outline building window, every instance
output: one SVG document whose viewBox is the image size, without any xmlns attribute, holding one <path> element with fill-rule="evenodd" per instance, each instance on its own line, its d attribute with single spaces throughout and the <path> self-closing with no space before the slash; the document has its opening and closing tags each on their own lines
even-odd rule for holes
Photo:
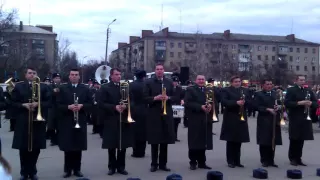
<svg viewBox="0 0 320 180">
<path fill-rule="evenodd" d="M 261 51 L 261 46 L 258 46 L 258 51 Z"/>
<path fill-rule="evenodd" d="M 182 43 L 179 42 L 178 45 L 179 48 L 182 48 Z"/>
<path fill-rule="evenodd" d="M 293 60 L 293 56 L 290 56 L 289 61 L 292 62 Z"/>
<path fill-rule="evenodd" d="M 314 47 L 312 50 L 313 54 L 316 54 L 316 49 Z"/>
<path fill-rule="evenodd" d="M 155 42 L 156 46 L 165 47 L 166 46 L 166 42 L 164 41 L 157 41 Z"/>
<path fill-rule="evenodd" d="M 174 42 L 171 42 L 170 44 L 170 48 L 174 48 Z"/>
<path fill-rule="evenodd" d="M 232 45 L 232 50 L 235 50 L 236 49 L 236 45 Z"/>
<path fill-rule="evenodd" d="M 275 56 L 272 56 L 272 61 L 275 61 Z"/>
<path fill-rule="evenodd" d="M 307 61 L 307 57 L 305 57 L 304 59 L 305 63 Z"/>
<path fill-rule="evenodd" d="M 293 48 L 291 46 L 289 50 L 291 51 L 289 52 L 293 52 Z"/>
<path fill-rule="evenodd" d="M 174 52 L 170 52 L 170 57 L 174 57 Z"/>
<path fill-rule="evenodd" d="M 316 62 L 315 61 L 315 57 L 312 58 L 312 63 Z"/>
<path fill-rule="evenodd" d="M 304 52 L 307 53 L 308 53 L 308 48 L 305 48 Z"/>
<path fill-rule="evenodd" d="M 315 66 L 312 66 L 312 71 L 315 71 Z"/>
<path fill-rule="evenodd" d="M 301 62 L 300 61 L 300 57 L 297 57 L 296 60 L 297 63 Z"/>
<path fill-rule="evenodd" d="M 265 51 L 268 51 L 268 46 L 265 46 Z"/>
<path fill-rule="evenodd" d="M 208 50 L 209 47 L 209 44 L 206 43 L 205 46 Z"/>
<path fill-rule="evenodd" d="M 268 55 L 266 55 L 265 58 L 265 60 L 268 60 Z"/>
<path fill-rule="evenodd" d="M 293 70 L 293 66 L 291 64 L 290 66 L 290 70 Z"/>
<path fill-rule="evenodd" d="M 299 71 L 300 68 L 298 67 L 300 66 L 296 66 L 296 71 Z"/>
<path fill-rule="evenodd" d="M 182 57 L 182 53 L 180 52 L 178 52 L 178 57 L 181 58 Z"/>
<path fill-rule="evenodd" d="M 298 48 L 296 49 L 297 53 L 300 53 L 300 48 Z"/>
<path fill-rule="evenodd" d="M 304 66 L 304 71 L 307 71 L 308 70 L 307 66 Z"/>
<path fill-rule="evenodd" d="M 258 60 L 261 60 L 261 55 L 259 55 L 257 56 Z"/>
<path fill-rule="evenodd" d="M 272 47 L 272 51 L 275 52 L 276 51 L 276 47 Z"/>
</svg>

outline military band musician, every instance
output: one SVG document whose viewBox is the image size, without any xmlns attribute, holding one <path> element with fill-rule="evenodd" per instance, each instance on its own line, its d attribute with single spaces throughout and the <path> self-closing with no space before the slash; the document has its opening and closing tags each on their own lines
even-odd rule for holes
<svg viewBox="0 0 320 180">
<path fill-rule="evenodd" d="M 176 97 L 174 101 L 172 101 L 172 105 L 180 105 L 182 104 L 183 96 L 182 89 L 180 85 L 179 84 L 179 78 L 177 76 L 173 76 L 175 77 L 172 77 L 173 83 L 173 96 L 175 96 Z M 181 121 L 181 118 L 174 118 L 174 126 L 175 136 L 175 140 L 176 142 L 180 142 L 180 140 L 178 138 L 178 128 Z"/>
<path fill-rule="evenodd" d="M 257 143 L 259 146 L 260 156 L 260 160 L 263 167 L 273 166 L 274 167 L 279 167 L 274 163 L 275 149 L 276 145 L 282 145 L 281 129 L 280 122 L 280 107 L 281 103 L 279 100 L 281 95 L 272 90 L 273 84 L 271 79 L 266 78 L 261 81 L 262 91 L 256 92 L 253 105 L 255 106 L 258 112 L 257 121 L 257 130 L 256 134 L 257 138 Z"/>
<path fill-rule="evenodd" d="M 86 111 L 91 108 L 92 102 L 92 98 L 89 89 L 85 84 L 79 83 L 80 77 L 78 69 L 71 69 L 69 72 L 69 83 L 61 84 L 59 88 L 59 94 L 57 98 L 57 107 L 61 114 L 61 118 L 59 118 L 58 127 L 58 144 L 61 151 L 64 151 L 64 173 L 63 177 L 67 178 L 71 176 L 72 171 L 75 176 L 79 177 L 83 177 L 81 170 L 82 151 L 87 150 L 87 134 Z"/>
<path fill-rule="evenodd" d="M 12 94 L 11 94 L 14 87 L 11 87 L 7 86 L 6 88 L 6 92 L 4 94 L 7 106 L 6 108 L 5 117 L 6 119 L 10 119 L 10 126 L 9 130 L 10 132 L 14 131 L 16 122 L 16 113 L 14 111 L 15 108 L 14 107 L 12 104 Z M 13 85 L 15 85 L 20 80 L 17 78 L 13 78 L 12 81 Z"/>
<path fill-rule="evenodd" d="M 212 117 L 213 107 L 211 103 L 207 104 L 207 100 L 206 93 L 207 90 L 205 86 L 205 76 L 201 75 L 197 75 L 195 83 L 196 85 L 188 87 L 184 98 L 184 102 L 185 110 L 188 115 L 188 121 L 189 125 L 188 130 L 188 145 L 189 149 L 190 169 L 194 171 L 197 167 L 203 169 L 210 169 L 212 168 L 206 165 L 206 159 L 205 150 L 213 150 L 212 127 Z"/>
<path fill-rule="evenodd" d="M 40 85 L 40 99 L 36 99 L 39 95 L 36 88 L 35 93 L 35 98 L 33 98 L 32 87 L 32 81 L 36 80 L 37 73 L 34 68 L 30 67 L 25 70 L 25 76 L 26 80 L 18 83 L 16 83 L 15 87 L 12 92 L 12 104 L 15 108 L 16 116 L 17 119 L 13 138 L 12 149 L 19 149 L 20 163 L 21 168 L 20 172 L 21 176 L 20 180 L 26 180 L 29 178 L 33 180 L 37 180 L 37 170 L 36 166 L 38 158 L 40 153 L 40 149 L 46 149 L 46 126 L 45 121 L 34 121 L 37 116 L 37 111 L 39 102 L 41 102 L 41 114 L 47 111 L 50 101 L 50 93 L 48 90 L 47 85 L 43 84 L 38 81 Z M 31 116 L 30 117 L 30 113 L 34 115 Z M 32 116 L 35 118 L 33 120 Z"/>
</svg>

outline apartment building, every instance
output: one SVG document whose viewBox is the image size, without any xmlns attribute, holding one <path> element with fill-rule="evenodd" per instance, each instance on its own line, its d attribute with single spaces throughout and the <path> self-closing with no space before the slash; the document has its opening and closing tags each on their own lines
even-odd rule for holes
<svg viewBox="0 0 320 180">
<path fill-rule="evenodd" d="M 232 68 L 236 71 L 240 72 L 249 71 L 247 72 L 257 71 L 255 76 L 260 76 L 256 74 L 265 74 L 283 64 L 282 69 L 293 73 L 305 75 L 310 82 L 315 82 L 319 73 L 319 44 L 296 38 L 294 34 L 290 34 L 285 36 L 265 35 L 257 35 L 233 33 L 229 30 L 225 30 L 223 33 L 199 34 L 170 32 L 168 27 L 158 32 L 154 33 L 150 30 L 142 30 L 141 36 L 129 36 L 129 43 L 121 42 L 118 43 L 118 48 L 112 52 L 109 58 L 111 66 L 115 67 L 119 67 L 126 72 L 132 72 L 136 69 L 144 69 L 148 72 L 153 71 L 155 63 L 163 63 L 167 71 L 179 71 L 180 67 L 188 65 L 190 69 L 203 67 L 207 68 L 207 74 L 216 71 L 214 74 L 208 74 L 212 77 L 222 80 L 226 80 L 226 74 L 228 68 Z"/>
<path fill-rule="evenodd" d="M 0 52 L 1 68 L 4 64 L 3 63 L 5 59 L 9 59 L 9 61 L 13 61 L 15 59 L 19 59 L 20 64 L 25 62 L 23 61 L 35 60 L 39 60 L 40 62 L 44 62 L 48 63 L 52 68 L 54 62 L 57 58 L 57 39 L 56 41 L 57 34 L 53 32 L 53 27 L 49 25 L 50 26 L 44 25 L 35 25 L 37 26 L 24 25 L 21 20 L 19 25 L 15 25 L 12 29 L 7 29 L 0 33 L 0 39 Z"/>
</svg>

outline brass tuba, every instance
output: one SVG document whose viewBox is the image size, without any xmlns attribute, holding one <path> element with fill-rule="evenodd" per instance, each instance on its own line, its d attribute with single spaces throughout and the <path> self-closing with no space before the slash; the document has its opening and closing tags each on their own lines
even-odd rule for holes
<svg viewBox="0 0 320 180">
<path fill-rule="evenodd" d="M 15 86 L 13 82 L 12 83 L 13 79 L 12 77 L 10 78 L 6 81 L 3 83 L 7 84 L 7 91 L 10 95 L 11 94 Z"/>
<path fill-rule="evenodd" d="M 212 106 L 213 115 L 212 118 L 213 121 L 218 121 L 216 114 L 215 107 L 215 99 L 214 95 L 215 97 L 214 90 L 214 85 L 210 84 L 212 83 L 208 83 L 205 85 L 206 89 L 205 93 L 206 97 L 206 104 L 211 104 Z"/>
</svg>

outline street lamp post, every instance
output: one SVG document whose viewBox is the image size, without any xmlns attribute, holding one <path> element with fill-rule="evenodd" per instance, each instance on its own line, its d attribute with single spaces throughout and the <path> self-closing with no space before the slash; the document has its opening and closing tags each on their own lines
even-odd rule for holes
<svg viewBox="0 0 320 180">
<path fill-rule="evenodd" d="M 108 48 L 109 34 L 110 30 L 109 26 L 117 20 L 115 18 L 113 21 L 109 23 L 107 30 L 107 33 L 106 46 L 105 61 L 106 66 L 108 62 Z"/>
<path fill-rule="evenodd" d="M 81 71 L 81 75 L 82 83 L 84 83 L 84 78 L 83 74 L 84 70 L 84 62 L 83 64 L 84 59 L 88 57 L 89 56 L 84 56 L 81 61 L 81 68 L 82 66 Z"/>
</svg>

